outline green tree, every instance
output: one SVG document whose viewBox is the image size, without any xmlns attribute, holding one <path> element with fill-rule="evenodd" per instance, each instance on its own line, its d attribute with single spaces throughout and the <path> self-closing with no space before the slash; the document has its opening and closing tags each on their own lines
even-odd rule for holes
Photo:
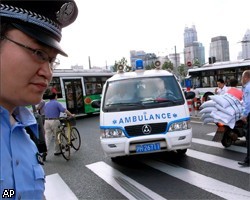
<svg viewBox="0 0 250 200">
<path fill-rule="evenodd" d="M 171 61 L 167 61 L 163 63 L 165 64 L 162 65 L 162 69 L 165 70 L 167 70 L 171 72 L 173 71 L 173 67 L 174 67 L 172 62 Z"/>
<path fill-rule="evenodd" d="M 112 71 L 117 72 L 118 68 L 119 65 L 123 65 L 124 67 L 124 71 L 129 71 L 133 68 L 127 64 L 128 62 L 126 58 L 124 56 L 121 60 L 117 61 L 115 61 L 115 63 L 113 67 L 112 66 Z"/>
<path fill-rule="evenodd" d="M 187 73 L 187 67 L 183 64 L 181 64 L 177 69 L 178 73 L 182 78 L 186 77 Z"/>
<path fill-rule="evenodd" d="M 185 64 L 181 64 L 181 65 L 177 67 L 177 72 L 178 76 L 177 76 L 182 86 L 184 86 L 185 82 L 184 83 L 185 79 L 186 75 L 187 77 L 187 71 L 189 67 L 188 68 Z"/>
<path fill-rule="evenodd" d="M 198 59 L 195 59 L 193 65 L 194 66 L 199 66 L 200 68 L 201 65 Z"/>
<path fill-rule="evenodd" d="M 154 63 L 157 59 L 157 57 L 155 53 L 148 53 L 147 55 L 146 53 L 145 62 L 145 66 L 144 64 L 145 70 L 155 69 L 153 68 L 155 68 Z"/>
<path fill-rule="evenodd" d="M 146 65 L 145 68 L 145 70 L 150 70 L 155 68 L 153 60 L 150 64 L 151 65 Z"/>
</svg>

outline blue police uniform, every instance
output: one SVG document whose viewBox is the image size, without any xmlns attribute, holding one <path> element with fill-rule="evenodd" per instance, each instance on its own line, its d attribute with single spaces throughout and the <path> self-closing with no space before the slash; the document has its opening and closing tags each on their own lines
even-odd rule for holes
<svg viewBox="0 0 250 200">
<path fill-rule="evenodd" d="M 0 131 L 0 140 L 1 142 L 0 149 L 1 156 L 0 161 L 1 171 L 0 175 L 1 185 L 1 197 L 4 198 L 10 197 L 13 199 L 43 199 L 43 195 L 45 188 L 45 175 L 44 171 L 42 167 L 38 162 L 36 155 L 38 151 L 36 146 L 27 133 L 24 127 L 29 126 L 38 138 L 38 128 L 36 120 L 31 112 L 27 108 L 23 107 L 17 107 L 14 113 L 15 118 L 17 122 L 12 126 L 10 123 L 10 116 L 8 111 L 2 107 L 0 107 L 0 116 L 1 120 Z"/>
<path fill-rule="evenodd" d="M 24 199 L 43 199 L 45 176 L 43 169 L 38 162 L 36 154 L 37 154 L 38 150 L 36 146 L 24 129 L 25 126 L 29 126 L 38 136 L 38 128 L 33 114 L 23 107 L 16 107 L 15 112 L 13 114 L 17 122 L 11 126 L 10 119 L 10 113 L 4 108 L 0 106 L 0 159 L 0 180 L 1 186 L 0 190 L 1 194 L 1 198 Z M 74 0 L 62 0 L 50 1 L 34 0 L 30 1 L 24 0 L 0 0 L 0 18 L 1 25 L 6 24 L 24 33 L 30 37 L 44 45 L 56 50 L 59 55 L 68 56 L 61 48 L 60 43 L 62 35 L 61 33 L 62 29 L 74 22 L 78 14 L 78 9 Z"/>
<path fill-rule="evenodd" d="M 250 166 L 250 81 L 249 81 L 244 85 L 242 86 L 243 94 L 243 111 L 242 115 L 243 117 L 247 117 L 247 121 L 246 130 L 247 128 L 246 137 L 246 141 L 247 153 L 246 157 L 243 162 L 238 162 L 238 164 L 245 166 Z"/>
<path fill-rule="evenodd" d="M 1 186 L 0 191 L 1 198 L 28 199 L 43 199 L 45 176 L 44 172 L 41 166 L 38 162 L 36 154 L 38 153 L 38 149 L 23 127 L 28 126 L 38 135 L 38 128 L 36 122 L 36 120 L 31 112 L 24 107 L 16 107 L 15 112 L 13 115 L 17 122 L 11 126 L 10 119 L 10 113 L 4 108 L 0 106 L 0 137 L 1 163 L 0 180 Z M 28 0 L 0 0 L 0 19 L 1 25 L 10 25 L 42 44 L 56 50 L 59 55 L 68 56 L 61 48 L 60 43 L 62 35 L 61 33 L 62 29 L 74 22 L 78 14 L 78 9 L 74 0 L 58 0 L 54 1 L 40 0 L 26 1 Z"/>
<path fill-rule="evenodd" d="M 243 115 L 245 117 L 247 117 L 250 112 L 250 82 L 249 82 L 243 86 L 243 108 L 244 106 Z"/>
</svg>

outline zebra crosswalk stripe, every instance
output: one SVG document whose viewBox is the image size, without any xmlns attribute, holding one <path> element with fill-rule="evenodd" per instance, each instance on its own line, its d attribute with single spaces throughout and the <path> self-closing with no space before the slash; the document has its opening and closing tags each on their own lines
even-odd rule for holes
<svg viewBox="0 0 250 200">
<path fill-rule="evenodd" d="M 46 176 L 45 191 L 44 195 L 46 200 L 59 200 L 63 199 L 72 200 L 76 200 L 78 199 L 68 186 L 63 180 L 58 173 Z"/>
<path fill-rule="evenodd" d="M 242 167 L 238 165 L 237 161 L 236 161 L 229 159 L 213 155 L 197 151 L 190 149 L 189 149 L 186 154 L 188 156 L 199 159 L 200 160 L 204 160 L 202 161 L 208 162 L 225 167 L 235 170 L 250 174 L 250 169 L 247 167 Z"/>
<path fill-rule="evenodd" d="M 172 166 L 156 161 L 150 160 L 146 160 L 148 161 L 141 161 L 145 164 L 153 168 L 172 176 L 188 183 L 207 191 L 223 198 L 230 200 L 241 199 L 239 200 L 250 199 L 250 192 L 234 186 L 220 181 L 203 175 L 193 171 L 180 167 L 176 166 Z"/>
<path fill-rule="evenodd" d="M 192 138 L 192 142 L 195 143 L 204 145 L 209 146 L 215 147 L 219 148 L 224 149 L 235 151 L 241 153 L 247 153 L 247 149 L 245 147 L 235 146 L 233 145 L 229 147 L 225 148 L 221 143 L 212 141 L 209 141 L 197 138 Z"/>
<path fill-rule="evenodd" d="M 151 190 L 142 185 L 110 166 L 104 162 L 100 161 L 100 162 L 93 163 L 85 166 L 88 168 L 113 187 L 115 189 L 121 193 L 129 199 L 134 200 L 138 199 L 151 200 L 156 200 L 154 199 L 161 200 L 165 200 L 165 198 L 155 193 Z"/>
</svg>

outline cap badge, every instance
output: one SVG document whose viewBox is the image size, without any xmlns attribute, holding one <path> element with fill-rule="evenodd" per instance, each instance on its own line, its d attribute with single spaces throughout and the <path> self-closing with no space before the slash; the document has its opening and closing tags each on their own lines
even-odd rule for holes
<svg viewBox="0 0 250 200">
<path fill-rule="evenodd" d="M 74 3 L 71 2 L 63 4 L 61 8 L 60 7 L 60 11 L 57 12 L 57 18 L 58 22 L 59 22 L 63 25 L 61 26 L 66 26 L 70 24 L 71 22 L 70 18 L 71 19 L 74 13 L 75 6 Z"/>
</svg>

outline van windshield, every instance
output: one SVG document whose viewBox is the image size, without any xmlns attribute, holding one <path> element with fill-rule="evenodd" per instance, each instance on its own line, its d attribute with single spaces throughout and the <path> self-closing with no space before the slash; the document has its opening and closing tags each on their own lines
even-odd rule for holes
<svg viewBox="0 0 250 200">
<path fill-rule="evenodd" d="M 118 111 L 135 110 L 149 108 L 165 107 L 184 104 L 185 101 L 178 83 L 174 77 L 175 76 L 167 76 L 161 77 L 143 77 L 131 79 L 115 80 L 117 81 L 107 82 L 106 92 L 104 90 L 103 103 L 103 112 Z"/>
</svg>

